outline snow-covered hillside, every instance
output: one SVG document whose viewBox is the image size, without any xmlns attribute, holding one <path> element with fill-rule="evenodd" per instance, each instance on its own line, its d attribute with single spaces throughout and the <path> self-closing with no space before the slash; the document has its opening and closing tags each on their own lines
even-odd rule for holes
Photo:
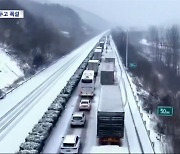
<svg viewBox="0 0 180 154">
<path fill-rule="evenodd" d="M 0 46 L 0 89 L 2 89 L 10 85 L 11 84 L 20 77 L 24 76 L 23 72 L 20 68 L 15 60 L 14 60 L 6 53 L 8 50 L 2 46 Z"/>
</svg>

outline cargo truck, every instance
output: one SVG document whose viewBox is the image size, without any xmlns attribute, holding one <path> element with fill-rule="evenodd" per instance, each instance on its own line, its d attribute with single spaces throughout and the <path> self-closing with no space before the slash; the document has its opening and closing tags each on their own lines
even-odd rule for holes
<svg viewBox="0 0 180 154">
<path fill-rule="evenodd" d="M 99 44 L 100 48 L 101 46 L 103 51 L 104 49 L 104 41 L 101 41 Z"/>
<path fill-rule="evenodd" d="M 101 49 L 97 49 L 94 51 L 94 55 L 93 60 L 97 60 L 101 61 L 101 57 L 102 53 L 101 54 Z"/>
<path fill-rule="evenodd" d="M 124 118 L 125 114 L 122 101 L 120 89 L 118 85 L 102 85 L 101 87 L 100 96 L 97 114 L 97 136 L 99 140 L 99 144 L 102 145 L 121 145 L 121 138 L 125 137 L 124 136 Z"/>
<path fill-rule="evenodd" d="M 102 47 L 98 46 L 97 48 L 96 46 L 96 50 L 98 50 L 102 52 L 103 52 L 103 51 Z"/>
<path fill-rule="evenodd" d="M 108 52 L 104 54 L 105 60 L 105 62 L 113 62 L 115 65 L 115 56 L 113 52 Z"/>
<path fill-rule="evenodd" d="M 98 72 L 98 68 L 100 63 L 99 60 L 89 60 L 88 63 L 88 70 L 93 70 L 94 72 L 95 78 L 97 76 Z"/>
<path fill-rule="evenodd" d="M 107 63 L 103 62 L 101 66 L 100 82 L 102 85 L 110 85 L 114 84 L 115 78 L 115 66 L 113 62 L 109 62 Z"/>
</svg>

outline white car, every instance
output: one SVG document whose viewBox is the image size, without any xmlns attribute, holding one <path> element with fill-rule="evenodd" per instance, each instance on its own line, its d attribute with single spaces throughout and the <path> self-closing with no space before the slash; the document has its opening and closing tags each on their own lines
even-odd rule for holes
<svg viewBox="0 0 180 154">
<path fill-rule="evenodd" d="M 76 112 L 72 114 L 71 124 L 71 128 L 73 126 L 84 126 L 85 124 L 86 119 L 85 116 L 83 112 Z"/>
<path fill-rule="evenodd" d="M 67 136 L 63 137 L 63 141 L 60 148 L 60 153 L 62 154 L 66 153 L 69 154 L 74 153 L 72 154 L 77 153 L 79 152 L 80 144 L 80 138 L 76 135 L 65 135 Z"/>
<path fill-rule="evenodd" d="M 89 99 L 82 99 L 80 102 L 79 106 L 79 110 L 90 110 L 91 108 L 91 103 Z"/>
</svg>

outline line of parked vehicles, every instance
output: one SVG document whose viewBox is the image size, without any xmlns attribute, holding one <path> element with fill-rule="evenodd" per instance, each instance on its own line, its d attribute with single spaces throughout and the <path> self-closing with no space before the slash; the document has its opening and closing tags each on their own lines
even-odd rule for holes
<svg viewBox="0 0 180 154">
<path fill-rule="evenodd" d="M 116 81 L 115 74 L 115 56 L 112 50 L 108 52 L 107 45 L 110 45 L 110 41 L 109 35 L 104 37 L 99 41 L 99 46 L 95 48 L 93 59 L 88 61 L 87 69 L 84 71 L 80 81 L 80 95 L 81 99 L 79 105 L 79 110 L 86 110 L 91 111 L 91 102 L 94 95 L 95 87 L 95 80 L 98 73 L 99 66 L 101 61 L 100 82 L 101 85 L 100 90 L 100 98 L 98 103 L 97 116 L 97 137 L 99 145 L 116 145 L 119 147 L 121 144 L 121 140 L 124 136 L 124 116 L 125 114 L 118 81 Z M 81 143 L 80 137 L 74 134 L 66 135 L 63 139 L 60 149 L 60 153 L 78 153 Z M 87 120 L 84 112 L 76 112 L 72 114 L 71 127 L 80 126 L 84 127 Z M 93 150 L 96 148 L 92 147 L 92 149 Z M 96 149 L 99 147 L 97 145 Z"/>
<path fill-rule="evenodd" d="M 79 112 L 75 112 L 72 114 L 71 123 L 70 122 L 71 127 L 74 127 L 79 126 L 84 127 L 87 120 L 84 112 L 80 111 L 83 110 L 91 111 L 91 105 L 94 94 L 95 95 L 94 90 L 95 92 L 95 80 L 98 73 L 98 69 L 100 64 L 102 52 L 103 51 L 106 37 L 103 37 L 102 40 L 100 40 L 99 44 L 94 51 L 93 59 L 88 61 L 87 69 L 84 71 L 80 81 L 80 97 L 81 97 L 79 105 Z M 60 153 L 78 153 L 81 144 L 80 143 L 80 137 L 77 135 L 73 134 L 69 134 L 64 137 L 60 148 Z"/>
</svg>

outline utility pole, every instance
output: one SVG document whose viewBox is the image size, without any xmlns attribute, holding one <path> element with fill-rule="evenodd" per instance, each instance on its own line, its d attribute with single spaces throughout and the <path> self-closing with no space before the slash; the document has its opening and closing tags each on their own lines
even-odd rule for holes
<svg viewBox="0 0 180 154">
<path fill-rule="evenodd" d="M 126 67 L 128 70 L 128 29 L 127 31 L 126 44 Z"/>
</svg>

